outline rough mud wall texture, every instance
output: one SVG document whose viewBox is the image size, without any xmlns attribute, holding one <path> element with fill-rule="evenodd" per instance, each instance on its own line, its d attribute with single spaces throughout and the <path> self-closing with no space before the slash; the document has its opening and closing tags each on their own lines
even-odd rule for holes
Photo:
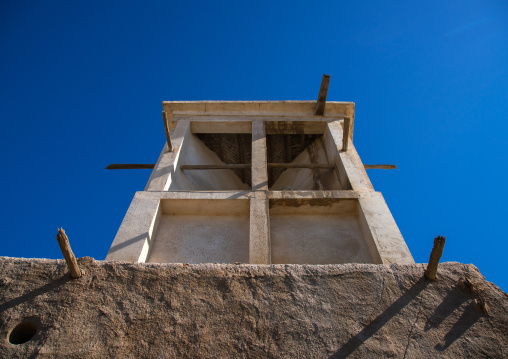
<svg viewBox="0 0 508 359">
<path fill-rule="evenodd" d="M 474 266 L 455 263 L 440 264 L 437 281 L 424 280 L 424 265 L 383 265 L 361 264 L 327 265 L 266 265 L 262 266 L 223 264 L 138 264 L 96 261 L 85 257 L 78 261 L 85 274 L 79 279 L 71 280 L 63 260 L 0 258 L 0 357 L 101 358 L 111 357 L 132 358 L 144 357 L 157 358 L 191 357 L 200 358 L 252 357 L 267 358 L 283 357 L 300 358 L 363 358 L 506 357 L 508 350 L 508 295 L 491 283 L 487 282 Z M 8 341 L 25 341 L 35 326 L 37 331 L 30 341 L 15 345 Z M 25 320 L 32 321 L 11 334 L 12 329 Z"/>
</svg>

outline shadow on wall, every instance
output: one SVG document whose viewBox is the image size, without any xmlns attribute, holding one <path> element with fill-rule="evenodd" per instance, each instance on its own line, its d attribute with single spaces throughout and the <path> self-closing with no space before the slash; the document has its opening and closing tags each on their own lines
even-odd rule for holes
<svg viewBox="0 0 508 359">
<path fill-rule="evenodd" d="M 471 327 L 477 322 L 482 315 L 475 306 L 472 295 L 463 291 L 457 287 L 448 293 L 441 303 L 427 320 L 425 326 L 425 332 L 432 328 L 437 328 L 442 322 L 465 302 L 470 301 L 457 321 L 444 336 L 444 343 L 439 343 L 433 348 L 442 352 L 448 348 L 453 342 L 459 338 Z M 366 341 L 375 334 L 389 321 L 394 317 L 412 301 L 418 297 L 426 288 L 432 282 L 422 277 L 404 294 L 387 308 L 361 331 L 350 339 L 336 352 L 329 358 L 346 358 L 361 346 Z"/>
<path fill-rule="evenodd" d="M 45 285 L 41 287 L 35 289 L 1 304 L 0 307 L 0 313 L 17 306 L 28 301 L 34 301 L 36 297 L 43 295 L 49 292 L 54 292 L 61 286 L 72 280 L 68 272 L 62 277 L 56 280 L 52 281 Z"/>
</svg>

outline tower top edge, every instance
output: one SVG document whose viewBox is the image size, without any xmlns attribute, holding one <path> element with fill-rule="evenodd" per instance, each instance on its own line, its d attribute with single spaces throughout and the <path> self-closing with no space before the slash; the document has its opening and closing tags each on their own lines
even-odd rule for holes
<svg viewBox="0 0 508 359">
<path fill-rule="evenodd" d="M 175 113 L 175 112 L 186 113 L 236 113 L 277 114 L 282 114 L 287 113 L 291 114 L 314 115 L 316 105 L 316 101 L 162 101 L 163 111 Z M 325 109 L 325 116 L 337 114 L 354 118 L 355 106 L 355 102 L 343 102 L 327 101 Z"/>
</svg>

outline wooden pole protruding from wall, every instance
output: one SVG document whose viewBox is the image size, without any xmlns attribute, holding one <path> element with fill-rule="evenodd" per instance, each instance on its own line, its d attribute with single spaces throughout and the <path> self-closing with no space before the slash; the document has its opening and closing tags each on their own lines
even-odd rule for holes
<svg viewBox="0 0 508 359">
<path fill-rule="evenodd" d="M 434 244 L 430 255 L 429 262 L 427 268 L 425 272 L 425 277 L 431 280 L 435 280 L 439 262 L 442 255 L 445 243 L 446 238 L 442 236 L 439 236 L 434 239 Z"/>
<path fill-rule="evenodd" d="M 321 83 L 317 101 L 316 106 L 315 115 L 321 116 L 324 115 L 325 108 L 330 78 L 330 75 L 327 75 L 323 74 L 322 81 Z"/>
<path fill-rule="evenodd" d="M 396 165 L 386 164 L 376 164 L 374 165 L 364 164 L 364 168 L 367 169 L 395 169 L 397 168 Z"/>
<path fill-rule="evenodd" d="M 60 228 L 56 237 L 67 264 L 72 278 L 78 278 L 82 276 L 82 274 L 80 270 L 75 257 L 71 249 L 68 238 L 63 229 L 64 228 Z"/>
<path fill-rule="evenodd" d="M 165 132 L 166 137 L 168 146 L 168 150 L 171 151 L 173 150 L 171 141 L 170 132 L 170 125 L 168 120 L 167 115 L 165 111 L 163 111 L 162 114 Z"/>
<path fill-rule="evenodd" d="M 249 169 L 251 168 L 251 164 L 220 164 L 216 165 L 180 165 L 180 169 L 183 170 L 207 170 L 226 169 L 232 169 L 230 170 L 238 169 Z"/>
<path fill-rule="evenodd" d="M 344 117 L 343 136 L 343 150 L 346 151 L 348 150 L 348 146 L 350 137 L 350 131 L 351 119 L 348 117 Z"/>
<path fill-rule="evenodd" d="M 153 169 L 155 166 L 155 164 L 111 164 L 104 168 L 110 170 L 125 169 Z"/>
</svg>

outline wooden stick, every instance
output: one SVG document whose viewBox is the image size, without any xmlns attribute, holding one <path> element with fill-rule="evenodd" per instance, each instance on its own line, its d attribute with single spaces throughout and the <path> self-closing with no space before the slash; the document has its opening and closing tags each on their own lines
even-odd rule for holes
<svg viewBox="0 0 508 359">
<path fill-rule="evenodd" d="M 64 230 L 60 228 L 56 237 L 67 264 L 72 278 L 78 278 L 82 276 L 82 274 L 80 270 L 75 257 L 71 249 L 68 238 Z"/>
<path fill-rule="evenodd" d="M 267 164 L 268 168 L 299 168 L 320 169 L 332 169 L 336 167 L 334 165 L 324 164 L 304 163 L 298 164 L 300 163 L 269 163 Z"/>
<path fill-rule="evenodd" d="M 349 117 L 344 117 L 343 137 L 343 150 L 345 151 L 349 150 L 348 149 L 350 126 L 351 121 Z"/>
<path fill-rule="evenodd" d="M 366 169 L 395 169 L 397 168 L 396 165 L 386 164 L 381 164 L 371 165 L 365 164 L 364 167 Z"/>
<path fill-rule="evenodd" d="M 155 164 L 111 164 L 104 168 L 110 170 L 125 169 L 153 169 L 155 166 Z"/>
<path fill-rule="evenodd" d="M 251 167 L 251 165 L 249 164 L 220 164 L 216 165 L 181 165 L 180 168 L 182 170 L 203 170 L 222 169 L 247 169 Z"/>
<path fill-rule="evenodd" d="M 168 150 L 171 151 L 173 150 L 171 141 L 170 132 L 170 126 L 168 121 L 166 112 L 164 110 L 162 113 L 163 121 L 165 132 L 166 137 L 168 146 Z"/>
<path fill-rule="evenodd" d="M 249 164 L 219 164 L 217 165 L 181 165 L 179 169 L 186 170 L 200 170 L 223 169 L 247 169 L 252 166 Z M 269 168 L 298 168 L 321 169 L 332 169 L 336 167 L 334 165 L 324 164 L 302 163 L 304 164 L 290 163 L 268 163 L 267 166 Z"/>
<path fill-rule="evenodd" d="M 325 115 L 324 114 L 327 96 L 327 93 L 329 85 L 330 75 L 327 75 L 323 74 L 322 81 L 321 83 L 317 101 L 316 106 L 315 114 L 319 116 Z"/>
<path fill-rule="evenodd" d="M 446 238 L 442 236 L 439 236 L 434 239 L 434 244 L 430 256 L 428 266 L 425 272 L 425 277 L 431 280 L 435 280 L 438 267 L 439 261 L 442 255 L 445 243 Z"/>
</svg>

